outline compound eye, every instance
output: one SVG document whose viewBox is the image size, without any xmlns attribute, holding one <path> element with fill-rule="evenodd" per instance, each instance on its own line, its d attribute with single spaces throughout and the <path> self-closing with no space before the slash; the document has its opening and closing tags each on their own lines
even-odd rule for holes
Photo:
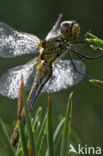
<svg viewBox="0 0 103 156">
<path fill-rule="evenodd" d="M 63 23 L 62 21 L 60 28 L 61 26 L 61 29 L 65 31 L 65 30 L 70 29 L 71 25 L 70 21 L 64 21 Z"/>
<path fill-rule="evenodd" d="M 61 23 L 61 27 L 65 27 L 63 28 L 67 27 L 70 27 L 70 23 L 68 21 L 66 22 L 67 21 Z"/>
</svg>

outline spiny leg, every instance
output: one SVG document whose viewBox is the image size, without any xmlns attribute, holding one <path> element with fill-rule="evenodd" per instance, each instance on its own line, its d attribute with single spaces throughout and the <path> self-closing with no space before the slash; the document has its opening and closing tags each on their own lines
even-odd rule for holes
<svg viewBox="0 0 103 156">
<path fill-rule="evenodd" d="M 103 54 L 97 55 L 99 56 L 91 57 L 90 57 L 86 55 L 82 54 L 73 46 L 71 48 L 72 52 L 86 59 L 95 59 L 99 58 L 103 56 Z"/>
<path fill-rule="evenodd" d="M 72 64 L 75 71 L 80 74 L 86 77 L 86 78 L 93 79 L 93 77 L 86 74 L 80 72 L 76 67 L 73 61 L 71 54 L 68 52 L 68 55 Z"/>
<path fill-rule="evenodd" d="M 82 37 L 84 38 L 79 41 L 71 41 L 72 44 L 82 44 L 86 42 L 86 38 L 87 38 L 89 32 L 91 32 L 91 30 L 87 30 L 89 31 Z"/>
</svg>

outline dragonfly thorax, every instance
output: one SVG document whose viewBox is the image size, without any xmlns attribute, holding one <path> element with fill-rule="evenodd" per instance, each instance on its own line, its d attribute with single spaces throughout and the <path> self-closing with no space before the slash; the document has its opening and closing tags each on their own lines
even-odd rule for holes
<svg viewBox="0 0 103 156">
<path fill-rule="evenodd" d="M 40 45 L 40 50 L 39 63 L 43 62 L 45 62 L 43 63 L 48 62 L 48 64 L 52 64 L 54 61 L 68 50 L 70 49 L 70 42 L 62 37 L 62 35 L 61 35 L 57 36 L 57 37 L 42 41 Z"/>
</svg>

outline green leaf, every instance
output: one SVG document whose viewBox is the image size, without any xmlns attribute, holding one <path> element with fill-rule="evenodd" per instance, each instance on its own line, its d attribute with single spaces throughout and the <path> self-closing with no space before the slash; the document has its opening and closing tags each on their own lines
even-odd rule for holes
<svg viewBox="0 0 103 156">
<path fill-rule="evenodd" d="M 58 124 L 53 136 L 53 144 L 55 151 L 56 149 L 56 148 L 58 141 L 59 140 L 61 135 L 60 135 L 64 125 L 65 119 L 64 117 L 59 123 L 60 124 Z M 50 155 L 48 153 L 48 151 L 47 149 L 46 156 Z"/>
<path fill-rule="evenodd" d="M 80 144 L 83 145 L 84 141 L 83 140 L 76 130 L 73 128 L 71 128 L 70 132 L 70 136 L 72 139 L 72 141 L 73 139 L 76 144 Z"/>
<path fill-rule="evenodd" d="M 36 130 L 37 128 L 38 120 L 39 120 L 38 116 L 36 116 L 32 127 L 34 136 L 35 137 Z"/>
<path fill-rule="evenodd" d="M 29 145 L 30 149 L 33 149 L 33 155 L 36 156 L 36 151 L 35 147 L 34 138 L 32 130 L 31 119 L 30 113 L 28 109 L 27 100 L 25 99 L 27 99 L 25 94 L 25 90 L 23 93 L 23 101 L 25 113 L 26 120 L 27 130 L 28 138 L 29 136 L 30 146 Z"/>
<path fill-rule="evenodd" d="M 24 123 L 21 119 L 21 121 L 18 121 L 19 132 L 20 140 L 21 138 L 21 143 L 22 151 L 24 156 L 28 156 L 27 144 L 25 136 L 25 128 Z"/>
<path fill-rule="evenodd" d="M 99 80 L 92 79 L 88 81 L 99 87 L 102 87 L 103 89 L 103 81 Z"/>
<path fill-rule="evenodd" d="M 62 142 L 60 156 L 67 156 L 68 145 L 69 139 L 70 128 L 71 122 L 72 107 L 72 97 L 73 93 L 71 93 L 69 97 L 68 103 L 67 106 L 66 115 L 65 120 L 63 133 Z"/>
<path fill-rule="evenodd" d="M 63 118 L 59 123 L 57 126 L 57 127 L 54 133 L 53 140 L 54 148 L 56 146 L 57 142 L 60 137 L 60 133 L 62 130 L 65 122 L 65 118 Z"/>
<path fill-rule="evenodd" d="M 47 114 L 46 114 L 42 123 L 42 124 L 38 137 L 37 136 L 36 147 L 38 155 L 40 155 L 41 150 L 43 141 L 45 134 L 46 124 L 47 118 Z"/>
<path fill-rule="evenodd" d="M 39 117 L 40 116 L 42 111 L 42 107 L 41 106 L 37 109 L 35 117 L 38 116 Z"/>
<path fill-rule="evenodd" d="M 37 138 L 37 134 L 38 130 L 36 129 L 39 129 L 38 125 L 39 122 L 40 123 L 39 121 L 40 120 L 40 116 L 42 111 L 42 107 L 39 107 L 37 111 L 36 112 L 35 119 L 33 121 L 32 126 L 33 132 L 35 139 Z M 41 125 L 39 124 L 39 126 Z"/>
<path fill-rule="evenodd" d="M 21 156 L 22 154 L 22 148 L 20 147 L 18 148 L 17 148 L 15 156 Z"/>
<path fill-rule="evenodd" d="M 51 101 L 49 97 L 48 98 L 48 103 L 47 116 L 47 140 L 48 152 L 49 156 L 54 156 L 54 152 L 53 143 L 53 136 L 52 123 L 52 118 L 51 105 Z"/>
<path fill-rule="evenodd" d="M 37 139 L 39 132 L 41 124 L 40 120 L 39 122 L 38 120 L 37 127 L 35 133 L 35 141 L 37 141 Z"/>
<path fill-rule="evenodd" d="M 96 38 L 94 39 L 98 39 L 98 37 L 97 37 L 91 33 L 88 32 L 87 36 L 88 34 L 88 38 L 89 37 L 93 39 Z"/>
<path fill-rule="evenodd" d="M 103 50 L 103 40 L 102 40 L 90 33 L 88 33 L 88 36 L 91 37 L 86 39 L 90 44 L 100 48 L 102 48 L 98 50 Z"/>
<path fill-rule="evenodd" d="M 0 138 L 2 139 L 0 139 L 2 143 L 6 148 L 8 152 L 7 155 L 10 156 L 15 156 L 15 152 L 10 142 L 10 139 L 7 132 L 4 124 L 0 118 Z"/>
</svg>

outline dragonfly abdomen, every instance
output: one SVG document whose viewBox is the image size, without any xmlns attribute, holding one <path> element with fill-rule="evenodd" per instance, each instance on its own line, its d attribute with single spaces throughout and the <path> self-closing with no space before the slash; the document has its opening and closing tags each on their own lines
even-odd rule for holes
<svg viewBox="0 0 103 156">
<path fill-rule="evenodd" d="M 37 69 L 36 78 L 35 79 L 32 87 L 27 100 L 29 108 L 30 112 L 31 111 L 36 99 L 38 96 L 41 90 L 50 77 L 51 77 L 52 73 L 52 67 L 51 66 L 47 66 L 45 63 L 41 68 Z"/>
</svg>

